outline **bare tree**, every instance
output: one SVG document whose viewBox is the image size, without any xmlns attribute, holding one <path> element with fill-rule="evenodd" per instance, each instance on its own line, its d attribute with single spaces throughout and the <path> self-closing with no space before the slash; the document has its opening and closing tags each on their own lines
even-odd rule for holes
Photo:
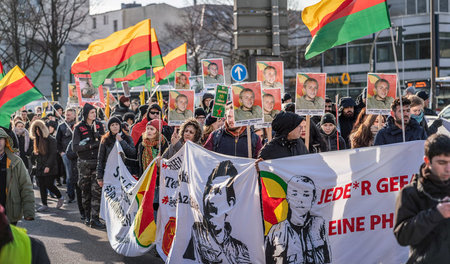
<svg viewBox="0 0 450 264">
<path fill-rule="evenodd" d="M 89 13 L 89 0 L 52 0 L 48 1 L 38 1 L 39 8 L 35 14 L 41 17 L 41 26 L 38 31 L 39 37 L 41 38 L 48 53 L 49 61 L 46 62 L 47 66 L 51 68 L 52 74 L 52 91 L 55 96 L 59 96 L 58 91 L 60 81 L 58 71 L 63 47 L 73 34 L 77 32 L 77 28 L 83 23 Z"/>
<path fill-rule="evenodd" d="M 35 74 L 32 79 L 34 83 L 38 79 L 44 68 L 47 54 L 42 42 L 38 35 L 41 26 L 39 22 L 39 17 L 33 15 L 36 11 L 36 7 L 33 2 L 24 0 L 20 1 L 14 0 L 2 0 L 0 7 L 0 55 L 4 64 L 10 68 L 17 65 L 25 72 L 32 67 Z"/>
</svg>

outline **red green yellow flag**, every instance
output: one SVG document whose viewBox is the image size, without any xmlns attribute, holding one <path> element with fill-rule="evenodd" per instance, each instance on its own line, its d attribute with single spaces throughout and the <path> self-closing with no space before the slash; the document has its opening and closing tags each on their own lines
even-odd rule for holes
<svg viewBox="0 0 450 264">
<path fill-rule="evenodd" d="M 185 43 L 170 52 L 165 56 L 164 56 L 163 60 L 165 67 L 157 67 L 153 68 L 155 76 L 155 82 L 161 84 L 167 84 L 169 81 L 172 82 L 174 81 L 176 71 L 187 71 L 187 44 Z"/>
<path fill-rule="evenodd" d="M 74 74 L 88 71 L 91 75 L 93 85 L 97 87 L 103 83 L 106 78 L 123 78 L 135 71 L 149 68 L 152 62 L 151 51 L 151 24 L 150 19 L 146 19 L 133 26 L 123 30 L 118 31 L 103 39 L 96 40 L 90 44 L 87 50 L 81 51 L 73 63 L 71 71 Z"/>
<path fill-rule="evenodd" d="M 306 7 L 302 12 L 302 20 L 311 32 L 312 40 L 305 52 L 305 58 L 309 59 L 333 47 L 347 43 L 365 36 L 390 27 L 391 25 L 389 13 L 387 6 L 386 0 L 323 0 L 313 5 Z"/>
<path fill-rule="evenodd" d="M 0 126 L 9 127 L 11 115 L 22 107 L 31 102 L 39 99 L 43 97 L 41 93 L 27 77 L 21 69 L 17 66 L 16 66 L 4 76 L 0 81 Z"/>
<path fill-rule="evenodd" d="M 2 64 L 0 60 L 0 80 L 5 76 L 4 69 Z"/>
</svg>

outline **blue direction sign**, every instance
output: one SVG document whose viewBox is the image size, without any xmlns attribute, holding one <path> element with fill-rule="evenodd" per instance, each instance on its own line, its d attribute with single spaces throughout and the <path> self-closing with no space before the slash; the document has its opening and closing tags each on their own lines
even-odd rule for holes
<svg viewBox="0 0 450 264">
<path fill-rule="evenodd" d="M 247 77 L 247 70 L 245 66 L 239 63 L 233 66 L 231 70 L 231 76 L 234 81 L 239 82 L 240 82 L 246 79 Z"/>
</svg>

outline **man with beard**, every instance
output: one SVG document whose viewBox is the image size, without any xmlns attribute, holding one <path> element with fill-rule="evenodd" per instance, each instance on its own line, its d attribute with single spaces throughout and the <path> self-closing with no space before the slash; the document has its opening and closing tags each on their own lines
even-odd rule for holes
<svg viewBox="0 0 450 264">
<path fill-rule="evenodd" d="M 210 134 L 204 146 L 206 149 L 217 152 L 222 154 L 240 157 L 248 157 L 247 136 L 247 131 L 246 127 L 235 127 L 233 106 L 230 101 L 226 106 L 226 120 L 225 125 L 217 130 Z M 251 137 L 252 157 L 256 158 L 262 146 L 260 137 L 251 130 Z"/>
<path fill-rule="evenodd" d="M 340 102 L 339 116 L 338 121 L 339 119 L 339 125 L 342 138 L 346 141 L 346 145 L 350 147 L 349 140 L 349 136 L 353 128 L 353 126 L 356 120 L 357 116 L 355 115 L 354 108 L 356 105 L 355 101 L 350 97 L 343 97 Z"/>
<path fill-rule="evenodd" d="M 263 116 L 261 107 L 257 105 L 254 105 L 255 99 L 255 94 L 253 90 L 248 88 L 244 88 L 239 94 L 239 97 L 240 107 L 235 110 L 235 121 L 248 120 L 262 118 Z"/>
<path fill-rule="evenodd" d="M 374 90 L 373 88 L 374 95 L 373 96 L 368 98 L 367 101 L 367 108 L 370 109 L 389 109 L 390 106 L 394 100 L 392 97 L 388 96 L 390 85 L 388 81 L 384 79 L 379 79 L 375 82 L 374 86 Z"/>
<path fill-rule="evenodd" d="M 400 103 L 400 97 L 394 100 L 391 106 L 391 116 L 389 116 L 384 127 L 379 131 L 375 137 L 374 145 L 382 145 L 403 142 L 402 129 L 402 119 Z M 411 101 L 405 97 L 402 98 L 403 110 L 403 114 L 405 134 L 405 140 L 408 141 L 421 140 L 425 140 L 427 136 L 425 131 L 416 120 L 411 118 L 410 107 Z"/>
</svg>

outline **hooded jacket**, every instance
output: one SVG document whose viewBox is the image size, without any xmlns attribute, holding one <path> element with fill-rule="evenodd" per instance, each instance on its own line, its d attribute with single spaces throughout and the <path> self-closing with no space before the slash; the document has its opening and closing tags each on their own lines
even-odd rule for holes
<svg viewBox="0 0 450 264">
<path fill-rule="evenodd" d="M 399 127 L 395 125 L 394 117 L 389 116 L 383 128 L 379 131 L 375 137 L 374 145 L 381 145 L 397 143 L 403 142 L 402 131 Z M 425 131 L 416 120 L 411 118 L 409 122 L 405 127 L 405 141 L 424 140 L 428 137 Z"/>
<path fill-rule="evenodd" d="M 30 177 L 29 176 L 24 164 L 22 160 L 11 151 L 13 143 L 11 137 L 2 129 L 0 129 L 0 138 L 6 138 L 7 143 L 5 149 L 5 153 L 7 157 L 7 165 L 6 184 L 7 188 L 6 195 L 6 205 L 5 203 L 6 212 L 9 222 L 16 222 L 23 218 L 22 216 L 33 218 L 35 217 L 35 202 L 34 193 Z"/>
<path fill-rule="evenodd" d="M 114 111 L 111 116 L 120 116 L 121 118 L 127 113 L 134 113 L 131 109 L 126 106 L 121 103 L 123 102 L 119 102 L 118 106 L 117 104 Z"/>
<path fill-rule="evenodd" d="M 436 176 L 432 175 L 431 171 L 425 168 L 425 163 L 420 167 L 420 173 L 415 175 L 413 181 L 402 189 L 397 198 L 396 207 L 394 233 L 399 244 L 403 246 L 410 245 L 410 255 L 407 263 L 447 263 L 450 259 L 450 219 L 445 219 L 436 208 L 438 200 L 450 195 L 450 182 L 444 183 L 438 180 Z"/>
<path fill-rule="evenodd" d="M 47 152 L 44 154 L 39 153 L 38 155 L 34 154 L 33 152 L 32 161 L 36 170 L 36 176 L 54 176 L 59 174 L 57 159 L 57 146 L 56 139 L 50 135 L 48 128 L 42 120 L 37 120 L 32 123 L 30 130 L 30 136 L 32 140 L 36 141 L 37 136 L 35 130 L 37 126 L 42 133 L 41 137 L 46 141 L 47 147 Z M 45 168 L 49 168 L 49 173 L 44 173 Z"/>
<path fill-rule="evenodd" d="M 83 120 L 75 126 L 73 138 L 72 143 L 73 151 L 76 152 L 80 160 L 96 160 L 101 137 L 104 133 L 103 125 L 98 121 L 94 121 L 90 126 L 86 121 L 90 110 L 95 109 L 92 105 L 86 103 L 83 108 Z"/>
</svg>

